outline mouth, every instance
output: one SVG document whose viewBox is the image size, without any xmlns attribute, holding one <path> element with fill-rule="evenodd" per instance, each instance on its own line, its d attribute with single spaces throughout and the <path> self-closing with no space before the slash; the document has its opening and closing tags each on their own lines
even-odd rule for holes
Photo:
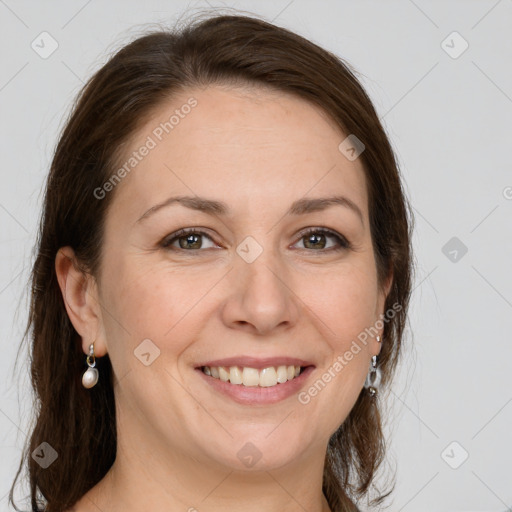
<svg viewBox="0 0 512 512">
<path fill-rule="evenodd" d="M 260 405 L 276 403 L 298 392 L 304 386 L 309 374 L 314 370 L 315 366 L 307 361 L 289 358 L 272 359 L 238 358 L 231 358 L 222 360 L 206 362 L 194 368 L 209 386 L 215 390 L 239 403 L 247 405 Z"/>
</svg>

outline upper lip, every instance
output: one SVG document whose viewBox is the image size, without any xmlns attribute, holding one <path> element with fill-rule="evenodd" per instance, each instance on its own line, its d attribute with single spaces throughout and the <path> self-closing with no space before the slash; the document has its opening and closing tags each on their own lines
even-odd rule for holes
<svg viewBox="0 0 512 512">
<path fill-rule="evenodd" d="M 275 367 L 282 366 L 299 366 L 303 367 L 310 366 L 315 366 L 310 361 L 286 356 L 281 356 L 261 358 L 248 356 L 236 356 L 232 357 L 208 361 L 202 363 L 196 366 L 198 368 L 205 366 L 212 367 L 228 367 L 235 366 L 261 369 L 273 366 Z"/>
</svg>

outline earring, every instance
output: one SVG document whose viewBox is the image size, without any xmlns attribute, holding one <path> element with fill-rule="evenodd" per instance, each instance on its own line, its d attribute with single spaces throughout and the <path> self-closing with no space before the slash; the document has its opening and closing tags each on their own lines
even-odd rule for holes
<svg viewBox="0 0 512 512">
<path fill-rule="evenodd" d="M 88 389 L 94 387 L 98 381 L 99 373 L 95 366 L 96 365 L 94 353 L 94 341 L 89 348 L 89 354 L 86 360 L 89 367 L 84 373 L 82 379 L 82 383 L 84 387 Z"/>
<path fill-rule="evenodd" d="M 370 369 L 365 382 L 364 386 L 372 397 L 376 395 L 381 379 L 381 370 L 377 366 L 377 356 L 373 356 L 371 362 Z M 381 340 L 380 336 L 377 336 L 377 341 L 380 342 Z"/>
</svg>

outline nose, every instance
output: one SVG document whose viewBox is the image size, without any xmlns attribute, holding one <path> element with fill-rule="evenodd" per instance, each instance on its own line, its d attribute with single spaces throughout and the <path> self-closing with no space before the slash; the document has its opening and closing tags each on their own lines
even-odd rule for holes
<svg viewBox="0 0 512 512">
<path fill-rule="evenodd" d="M 253 262 L 249 263 L 237 257 L 234 268 L 228 275 L 229 281 L 229 295 L 223 306 L 222 313 L 223 322 L 230 328 L 241 329 L 247 332 L 258 335 L 267 335 L 275 330 L 288 329 L 295 325 L 299 317 L 300 301 L 290 281 L 289 274 L 286 269 L 270 251 L 265 251 Z"/>
</svg>

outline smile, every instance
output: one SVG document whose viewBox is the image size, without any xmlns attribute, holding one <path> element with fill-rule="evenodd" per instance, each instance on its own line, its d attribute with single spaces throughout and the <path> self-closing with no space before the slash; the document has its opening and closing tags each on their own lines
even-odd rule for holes
<svg viewBox="0 0 512 512">
<path fill-rule="evenodd" d="M 249 387 L 271 387 L 288 382 L 299 376 L 305 367 L 290 365 L 282 365 L 277 367 L 271 366 L 259 370 L 255 368 L 234 366 L 228 367 L 218 366 L 205 366 L 201 367 L 203 373 L 216 379 L 235 385 L 241 385 Z"/>
<path fill-rule="evenodd" d="M 227 364 L 227 360 L 212 362 L 195 368 L 195 372 L 209 389 L 238 403 L 247 406 L 266 406 L 280 402 L 298 394 L 309 382 L 309 376 L 315 371 L 315 366 L 296 359 L 287 361 L 294 364 L 285 364 L 281 360 L 276 366 L 272 366 L 270 361 L 252 360 L 252 366 L 239 364 L 232 360 Z"/>
</svg>

